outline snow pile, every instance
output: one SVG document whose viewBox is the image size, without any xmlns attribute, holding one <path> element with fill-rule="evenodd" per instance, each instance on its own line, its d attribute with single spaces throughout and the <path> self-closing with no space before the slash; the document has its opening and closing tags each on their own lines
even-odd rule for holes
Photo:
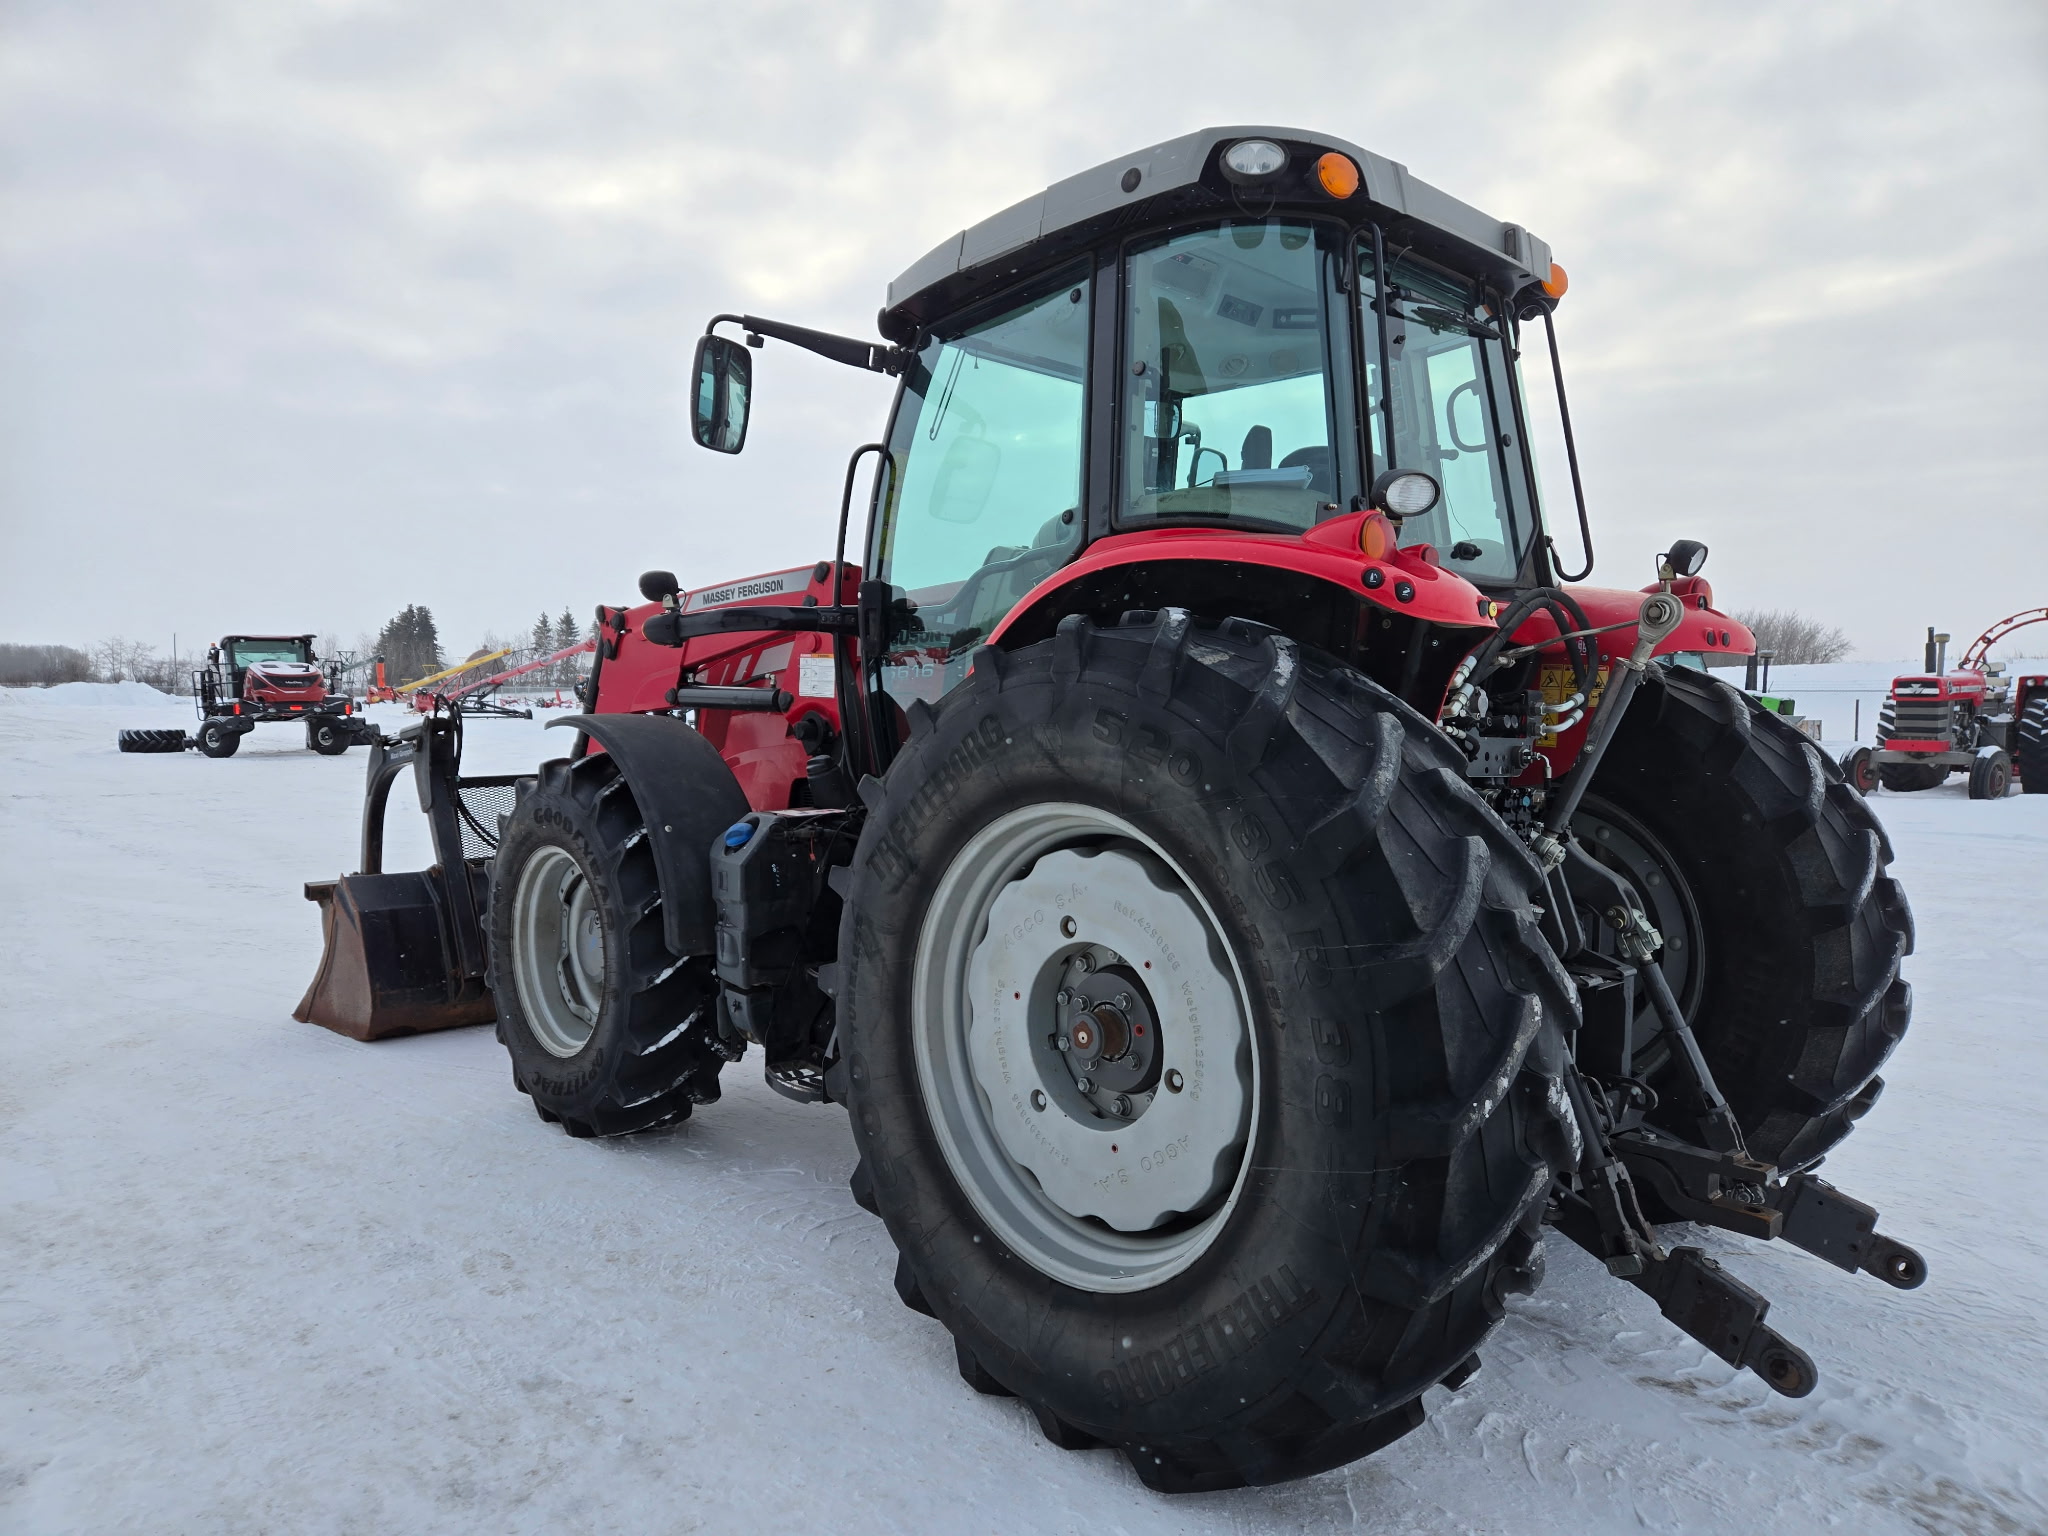
<svg viewBox="0 0 2048 1536">
<path fill-rule="evenodd" d="M 120 683 L 70 682 L 43 688 L 0 688 L 0 706 L 44 705 L 100 707 L 174 704 L 189 708 L 187 701 L 136 681 L 125 681 Z"/>
<path fill-rule="evenodd" d="M 1824 1172 L 1930 1260 L 1929 1283 L 1905 1294 L 1779 1245 L 1681 1231 L 1774 1301 L 1770 1322 L 1816 1357 L 1822 1382 L 1809 1398 L 1784 1400 L 1674 1331 L 1646 1298 L 1552 1233 L 1545 1284 L 1510 1307 L 1468 1386 L 1426 1394 L 1426 1425 L 1368 1461 L 1293 1485 L 1168 1501 L 1144 1491 L 1118 1455 L 1053 1450 L 1024 1406 L 965 1388 L 946 1332 L 898 1303 L 891 1241 L 846 1189 L 855 1149 L 842 1111 L 785 1102 L 762 1084 L 757 1053 L 726 1072 L 724 1097 L 678 1128 L 618 1142 L 573 1141 L 535 1118 L 488 1027 L 364 1046 L 289 1018 L 319 956 L 318 921 L 301 885 L 354 867 L 364 756 L 317 757 L 297 730 L 261 727 L 232 759 L 118 755 L 106 715 L 0 710 L 0 925 L 7 961 L 0 1034 L 0 1530 L 10 1532 L 778 1532 L 1411 1533 L 1807 1532 L 1950 1536 L 2047 1531 L 2048 1129 L 2040 935 L 2048 929 L 2048 795 L 1968 802 L 1960 779 L 1918 795 L 1875 794 L 1918 922 L 1913 1027 L 1884 1073 L 1889 1089 Z M 467 722 L 470 772 L 515 772 L 567 747 L 545 718 Z M 420 868 L 429 858 L 409 784 L 393 794 L 390 869 Z"/>
</svg>

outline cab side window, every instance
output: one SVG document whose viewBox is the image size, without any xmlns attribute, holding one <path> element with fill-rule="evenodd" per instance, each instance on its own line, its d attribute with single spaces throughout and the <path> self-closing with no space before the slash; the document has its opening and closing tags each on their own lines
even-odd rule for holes
<svg viewBox="0 0 2048 1536">
<path fill-rule="evenodd" d="M 927 343 L 907 377 L 889 440 L 895 471 L 878 534 L 875 574 L 893 586 L 894 610 L 882 686 L 901 703 L 935 699 L 965 676 L 966 656 L 1032 587 L 1067 561 L 1080 541 L 1085 411 L 1084 383 L 1089 334 L 1089 282 L 1078 273 L 1049 293 L 949 334 L 942 329 Z"/>
</svg>

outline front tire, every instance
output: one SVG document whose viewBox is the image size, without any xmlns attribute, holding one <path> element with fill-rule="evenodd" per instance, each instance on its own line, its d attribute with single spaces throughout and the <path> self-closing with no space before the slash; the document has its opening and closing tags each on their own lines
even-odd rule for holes
<svg viewBox="0 0 2048 1536">
<path fill-rule="evenodd" d="M 1205 629 L 1174 609 L 1107 629 L 1070 617 L 1053 640 L 1009 655 L 983 649 L 968 680 L 935 712 L 912 708 L 912 732 L 863 831 L 842 925 L 837 983 L 861 1194 L 881 1211 L 899 1248 L 898 1292 L 950 1328 L 969 1385 L 1024 1397 L 1055 1444 L 1118 1446 L 1150 1487 L 1181 1492 L 1277 1482 L 1353 1461 L 1419 1424 L 1421 1393 L 1468 1362 L 1514 1292 L 1540 1276 L 1540 1217 L 1553 1178 L 1578 1152 L 1559 1080 L 1575 995 L 1537 930 L 1538 871 L 1521 845 L 1466 786 L 1460 756 L 1427 722 L 1359 675 L 1236 620 Z"/>
<path fill-rule="evenodd" d="M 1996 800 L 2004 798 L 2010 786 L 2012 775 L 2012 760 L 2002 748 L 1991 747 L 1980 750 L 1970 766 L 1968 781 L 1968 798 L 1980 800 Z"/>
<path fill-rule="evenodd" d="M 307 744 L 310 749 L 320 755 L 343 755 L 353 743 L 354 738 L 339 721 L 331 719 L 317 719 L 307 722 Z"/>
<path fill-rule="evenodd" d="M 511 1056 L 515 1085 L 531 1096 L 538 1114 L 576 1137 L 609 1136 L 647 1130 L 689 1117 L 693 1105 L 716 1101 L 724 1058 L 716 1048 L 714 971 L 709 957 L 677 957 L 667 948 L 654 856 L 643 817 L 612 756 L 546 762 L 506 825 L 493 861 L 490 948 L 499 1037 Z"/>
<path fill-rule="evenodd" d="M 232 728 L 223 719 L 215 718 L 203 722 L 197 735 L 197 745 L 200 752 L 211 758 L 228 758 L 236 753 L 243 732 Z"/>
</svg>

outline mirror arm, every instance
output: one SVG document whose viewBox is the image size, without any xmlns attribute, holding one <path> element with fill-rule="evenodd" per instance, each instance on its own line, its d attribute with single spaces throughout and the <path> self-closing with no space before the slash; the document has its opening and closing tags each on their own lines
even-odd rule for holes
<svg viewBox="0 0 2048 1536">
<path fill-rule="evenodd" d="M 795 345 L 840 363 L 894 376 L 901 374 L 916 354 L 910 349 L 855 339 L 749 315 L 718 314 L 707 324 L 707 334 L 711 334 L 720 323 L 729 322 L 739 326 L 753 338 L 770 337 Z"/>
</svg>

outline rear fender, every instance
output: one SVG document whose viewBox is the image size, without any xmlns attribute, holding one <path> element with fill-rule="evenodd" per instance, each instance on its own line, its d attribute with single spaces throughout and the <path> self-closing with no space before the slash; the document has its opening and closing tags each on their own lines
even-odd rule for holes
<svg viewBox="0 0 2048 1536">
<path fill-rule="evenodd" d="M 1124 611 L 1180 607 L 1205 616 L 1247 618 L 1346 660 L 1432 718 L 1439 712 L 1449 676 L 1459 659 L 1492 630 L 1492 602 L 1474 586 L 1415 551 L 1403 550 L 1387 561 L 1368 561 L 1357 549 L 1356 515 L 1318 526 L 1309 537 L 1239 534 L 1201 529 L 1176 529 L 1104 539 L 1026 596 L 991 635 L 989 643 L 1012 650 L 1049 638 L 1066 615 L 1077 612 L 1110 624 Z"/>
<path fill-rule="evenodd" d="M 642 816 L 652 843 L 663 908 L 664 933 L 672 954 L 701 955 L 714 953 L 716 916 L 709 885 L 709 857 L 713 839 L 747 813 L 749 806 L 730 768 L 710 742 L 683 721 L 664 715 L 579 715 L 549 721 L 549 727 L 566 726 L 582 730 L 615 759 Z"/>
</svg>

